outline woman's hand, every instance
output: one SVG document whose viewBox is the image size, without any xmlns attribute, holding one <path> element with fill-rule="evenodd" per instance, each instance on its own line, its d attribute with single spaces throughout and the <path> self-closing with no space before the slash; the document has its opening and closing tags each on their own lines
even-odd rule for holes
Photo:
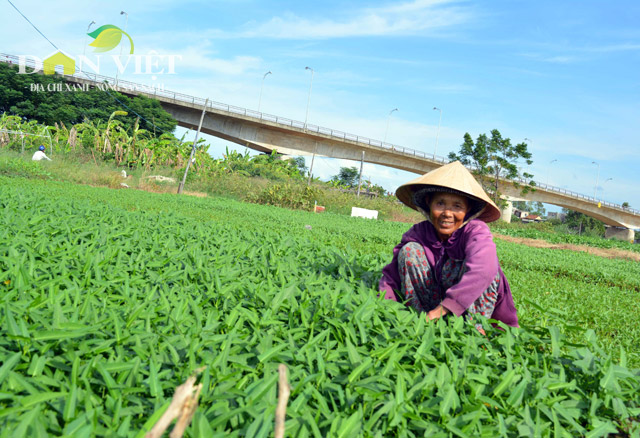
<svg viewBox="0 0 640 438">
<path fill-rule="evenodd" d="M 441 305 L 439 305 L 439 306 L 429 312 L 428 312 L 426 317 L 427 321 L 435 320 L 449 313 L 449 311 Z M 484 329 L 480 326 L 476 325 L 476 329 L 483 335 L 486 336 L 486 333 Z"/>
<path fill-rule="evenodd" d="M 441 305 L 439 305 L 439 306 L 432 310 L 427 313 L 427 321 L 434 320 L 440 318 L 445 315 L 449 313 L 449 311 Z"/>
</svg>

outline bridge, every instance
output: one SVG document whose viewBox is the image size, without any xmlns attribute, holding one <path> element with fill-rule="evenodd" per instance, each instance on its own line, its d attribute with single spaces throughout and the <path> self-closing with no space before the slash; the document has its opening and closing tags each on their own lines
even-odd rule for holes
<svg viewBox="0 0 640 438">
<path fill-rule="evenodd" d="M 205 111 L 202 132 L 218 137 L 261 152 L 270 153 L 274 151 L 286 155 L 316 155 L 367 162 L 419 174 L 423 174 L 448 163 L 448 159 L 405 147 L 335 130 L 218 102 L 207 101 L 201 98 L 87 72 L 77 72 L 71 75 L 64 75 L 66 81 L 84 87 L 106 87 L 130 96 L 141 95 L 158 100 L 166 111 L 175 118 L 179 126 L 197 130 L 201 114 Z M 640 228 L 640 211 L 541 183 L 536 183 L 536 190 L 522 196 L 512 181 L 502 180 L 500 189 L 509 199 L 518 200 L 538 201 L 563 207 L 589 215 L 609 225 L 606 236 L 632 240 L 634 235 L 633 228 Z M 19 60 L 16 56 L 0 54 L 0 62 L 17 64 Z M 505 220 L 510 220 L 510 208 L 502 213 Z M 56 67 L 56 73 L 62 74 L 61 68 Z M 26 63 L 30 67 L 41 67 Z"/>
</svg>

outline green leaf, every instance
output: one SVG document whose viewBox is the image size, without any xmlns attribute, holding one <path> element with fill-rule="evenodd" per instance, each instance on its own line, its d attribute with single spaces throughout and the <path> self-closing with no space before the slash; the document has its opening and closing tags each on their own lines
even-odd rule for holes
<svg viewBox="0 0 640 438">
<path fill-rule="evenodd" d="M 258 360 L 262 363 L 263 363 L 269 360 L 274 356 L 283 350 L 287 347 L 287 343 L 282 343 L 280 344 L 275 346 L 266 351 L 258 356 Z"/>
<path fill-rule="evenodd" d="M 561 336 L 559 328 L 556 326 L 551 326 L 550 328 L 549 326 L 549 331 L 551 338 L 552 349 L 552 353 L 554 357 L 558 357 L 559 356 L 561 352 L 560 353 L 561 339 L 560 341 Z"/>
<path fill-rule="evenodd" d="M 349 383 L 352 383 L 357 380 L 360 376 L 366 369 L 370 367 L 372 360 L 369 356 L 363 362 L 350 373 L 347 379 Z"/>
<path fill-rule="evenodd" d="M 104 25 L 90 33 L 87 34 L 95 39 L 89 45 L 96 48 L 94 51 L 100 53 L 111 50 L 119 45 L 123 35 L 128 37 L 130 44 L 130 54 L 134 54 L 134 46 L 133 41 L 129 35 L 117 26 L 109 25 Z"/>
<path fill-rule="evenodd" d="M 93 330 L 90 328 L 79 330 L 53 330 L 37 331 L 32 334 L 32 339 L 38 341 L 61 340 L 74 338 L 83 336 L 91 332 Z"/>
<path fill-rule="evenodd" d="M 151 360 L 149 367 L 149 376 L 148 380 L 150 391 L 151 397 L 158 397 L 162 395 L 162 391 L 158 376 L 158 366 L 154 360 Z"/>
<path fill-rule="evenodd" d="M 151 429 L 157 422 L 168 408 L 171 403 L 171 400 L 168 400 L 158 409 L 151 415 L 143 425 L 139 432 L 136 434 L 135 438 L 144 438 L 145 434 L 151 430 Z"/>
<path fill-rule="evenodd" d="M 95 39 L 100 34 L 104 31 L 107 30 L 111 29 L 120 30 L 120 28 L 114 25 L 110 25 L 108 24 L 99 27 L 93 31 L 89 33 L 87 33 L 87 35 Z"/>
<path fill-rule="evenodd" d="M 501 395 L 513 382 L 518 380 L 519 378 L 516 373 L 516 369 L 511 369 L 513 370 L 508 371 L 505 375 L 501 377 L 501 381 L 494 389 L 493 394 L 497 397 Z"/>
<path fill-rule="evenodd" d="M 355 365 L 358 364 L 362 363 L 362 358 L 353 345 L 349 339 L 348 337 L 346 340 L 346 344 L 350 362 Z"/>
<path fill-rule="evenodd" d="M 96 36 L 94 41 L 89 44 L 91 46 L 96 48 L 94 51 L 98 53 L 106 52 L 118 46 L 121 40 L 123 33 L 119 28 L 112 28 L 110 29 L 106 29 L 100 33 Z"/>
<path fill-rule="evenodd" d="M 599 421 L 599 424 L 592 430 L 585 434 L 585 438 L 595 438 L 606 437 L 610 435 L 610 434 L 614 434 L 618 433 L 618 429 L 609 421 L 603 422 Z"/>
<path fill-rule="evenodd" d="M 68 394 L 65 392 L 45 392 L 36 394 L 20 398 L 20 402 L 24 408 L 29 408 L 36 404 L 46 402 L 58 398 L 66 396 Z"/>
<path fill-rule="evenodd" d="M 520 405 L 524 396 L 525 392 L 529 382 L 523 379 L 511 392 L 511 393 L 507 399 L 507 403 L 512 407 L 516 407 Z"/>
<path fill-rule="evenodd" d="M 20 361 L 21 355 L 20 351 L 10 356 L 3 364 L 0 368 L 0 385 L 2 383 L 9 373 L 17 364 Z"/>
<path fill-rule="evenodd" d="M 349 438 L 357 435 L 360 429 L 361 423 L 361 412 L 355 411 L 346 421 L 342 422 L 340 429 L 338 433 L 338 438 Z"/>
<path fill-rule="evenodd" d="M 449 386 L 442 401 L 440 402 L 439 407 L 439 412 L 442 417 L 448 416 L 450 411 L 458 408 L 460 404 L 460 399 L 453 385 L 449 385 Z"/>
<path fill-rule="evenodd" d="M 63 417 L 65 421 L 69 421 L 75 417 L 76 404 L 77 400 L 77 387 L 74 385 L 72 385 L 71 390 L 68 394 L 63 413 Z"/>
<path fill-rule="evenodd" d="M 620 389 L 617 380 L 618 380 L 616 374 L 614 370 L 614 364 L 609 364 L 606 371 L 603 376 L 600 380 L 600 386 L 605 389 L 612 392 L 618 392 Z"/>
</svg>

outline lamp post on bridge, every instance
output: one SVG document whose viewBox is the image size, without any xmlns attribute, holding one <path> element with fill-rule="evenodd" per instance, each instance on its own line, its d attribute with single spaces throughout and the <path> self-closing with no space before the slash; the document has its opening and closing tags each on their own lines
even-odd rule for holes
<svg viewBox="0 0 640 438">
<path fill-rule="evenodd" d="M 604 187 L 606 183 L 607 182 L 614 179 L 611 177 L 609 178 L 608 178 L 603 182 L 603 186 L 600 197 L 600 201 L 601 203 L 604 197 Z"/>
<path fill-rule="evenodd" d="M 597 175 L 596 184 L 594 188 L 594 199 L 597 199 L 597 189 L 599 180 L 600 164 L 594 161 L 592 161 L 592 164 L 594 164 L 598 166 Z"/>
<path fill-rule="evenodd" d="M 307 127 L 308 114 L 309 110 L 310 99 L 312 88 L 313 81 L 314 71 L 311 67 L 306 66 L 304 70 L 310 70 L 311 72 L 311 78 L 309 91 L 308 95 L 308 99 L 306 111 L 304 126 L 305 131 Z"/>
<path fill-rule="evenodd" d="M 86 42 L 87 38 L 90 28 L 93 24 L 96 24 L 96 22 L 92 20 L 89 24 L 86 31 L 85 39 L 83 47 L 83 61 L 82 59 L 83 63 L 85 58 L 86 58 L 85 53 L 86 55 L 86 46 L 87 46 Z M 83 64 L 80 65 L 83 66 Z"/>
<path fill-rule="evenodd" d="M 125 34 L 126 33 L 128 22 L 128 13 L 124 11 L 122 11 L 121 10 L 120 15 L 125 15 L 126 17 L 124 29 Z M 123 46 L 123 44 L 120 44 L 120 53 L 118 58 L 118 62 L 120 62 L 122 54 Z M 117 85 L 118 73 L 118 67 L 116 71 L 116 75 L 115 80 L 116 78 L 116 83 Z"/>
<path fill-rule="evenodd" d="M 437 147 L 438 147 L 439 134 L 441 123 L 442 115 L 442 111 L 440 108 L 434 107 L 433 106 L 433 110 L 438 110 L 440 114 L 439 115 L 439 122 L 437 131 L 436 140 L 434 151 L 433 159 L 435 160 L 436 158 Z"/>
<path fill-rule="evenodd" d="M 128 23 L 128 13 L 124 11 L 121 11 L 120 15 L 125 15 L 126 17 L 124 31 L 126 32 L 127 27 Z M 121 44 L 120 57 L 122 54 L 122 46 Z"/>
<path fill-rule="evenodd" d="M 394 108 L 394 109 L 390 111 L 388 116 L 385 133 L 383 143 L 386 143 L 389 126 L 390 119 L 393 112 L 398 111 L 398 108 Z"/>
<path fill-rule="evenodd" d="M 558 161 L 559 160 L 555 159 L 549 162 L 550 165 L 548 170 L 546 183 L 547 187 L 549 184 L 549 180 L 550 170 L 551 164 Z"/>
<path fill-rule="evenodd" d="M 262 95 L 264 83 L 264 81 L 267 75 L 272 74 L 272 73 L 273 72 L 269 71 L 265 73 L 262 80 L 260 92 L 259 99 L 258 108 L 258 112 L 260 112 L 261 102 Z"/>
<path fill-rule="evenodd" d="M 523 142 L 527 142 L 528 143 L 528 147 L 531 147 L 532 141 L 532 140 L 528 138 L 524 138 Z M 531 173 L 529 172 L 530 168 L 530 164 L 527 164 L 527 173 Z"/>
</svg>

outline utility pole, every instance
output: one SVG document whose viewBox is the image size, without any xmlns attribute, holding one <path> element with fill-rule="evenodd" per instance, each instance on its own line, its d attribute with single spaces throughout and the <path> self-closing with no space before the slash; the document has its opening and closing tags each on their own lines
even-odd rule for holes
<svg viewBox="0 0 640 438">
<path fill-rule="evenodd" d="M 90 28 L 93 24 L 96 24 L 96 22 L 92 20 L 90 24 L 88 25 L 87 29 L 87 33 L 85 36 L 85 38 L 83 46 L 83 57 L 81 65 L 81 67 L 84 67 L 84 65 L 83 65 L 86 58 L 85 54 L 86 52 L 86 45 L 87 36 L 89 32 Z"/>
<path fill-rule="evenodd" d="M 197 143 L 200 132 L 208 103 L 208 98 L 207 98 L 204 105 L 199 124 L 192 147 L 191 153 L 185 171 L 183 178 L 178 188 L 178 194 L 182 194 L 191 162 L 192 162 L 194 157 Z"/>
<path fill-rule="evenodd" d="M 124 32 L 126 33 L 128 22 L 128 13 L 124 11 L 121 11 L 120 15 L 125 15 L 126 17 Z M 119 63 L 120 62 L 122 54 L 123 45 L 121 42 L 120 47 L 120 54 L 118 58 Z M 118 82 L 118 69 L 116 69 L 116 76 L 115 74 L 116 86 Z"/>
<path fill-rule="evenodd" d="M 599 180 L 600 164 L 594 161 L 591 163 L 597 165 L 598 169 L 597 174 L 596 184 L 594 188 L 594 200 L 597 200 L 597 189 Z"/>
<path fill-rule="evenodd" d="M 317 142 L 315 142 L 314 147 L 314 151 L 312 157 L 312 159 L 309 171 L 308 182 L 307 184 L 310 185 L 311 180 L 312 176 L 312 173 L 314 162 L 317 146 Z"/>
<path fill-rule="evenodd" d="M 360 170 L 358 182 L 358 186 L 357 197 L 361 196 L 360 195 L 361 187 L 362 174 L 363 170 L 363 165 L 364 161 L 365 151 L 362 151 L 362 156 Z"/>
<path fill-rule="evenodd" d="M 388 116 L 387 121 L 385 133 L 383 143 L 386 143 L 389 126 L 391 114 L 396 111 L 398 111 L 398 108 L 395 108 L 390 111 Z"/>
<path fill-rule="evenodd" d="M 433 110 L 438 110 L 440 114 L 438 128 L 436 138 L 436 142 L 434 150 L 433 160 L 437 159 L 436 158 L 436 154 L 438 145 L 439 134 L 442 116 L 442 111 L 440 108 L 434 107 Z"/>
<path fill-rule="evenodd" d="M 261 101 L 264 84 L 264 81 L 267 75 L 272 74 L 272 73 L 273 72 L 269 71 L 264 74 L 261 85 L 259 100 L 258 107 L 258 112 L 260 112 L 261 105 Z"/>
<path fill-rule="evenodd" d="M 310 70 L 311 72 L 311 78 L 308 96 L 308 100 L 307 105 L 305 118 L 304 127 L 305 131 L 307 128 L 308 113 L 309 111 L 310 99 L 312 88 L 314 72 L 313 68 L 307 66 L 306 68 L 305 66 L 305 70 Z"/>
</svg>

